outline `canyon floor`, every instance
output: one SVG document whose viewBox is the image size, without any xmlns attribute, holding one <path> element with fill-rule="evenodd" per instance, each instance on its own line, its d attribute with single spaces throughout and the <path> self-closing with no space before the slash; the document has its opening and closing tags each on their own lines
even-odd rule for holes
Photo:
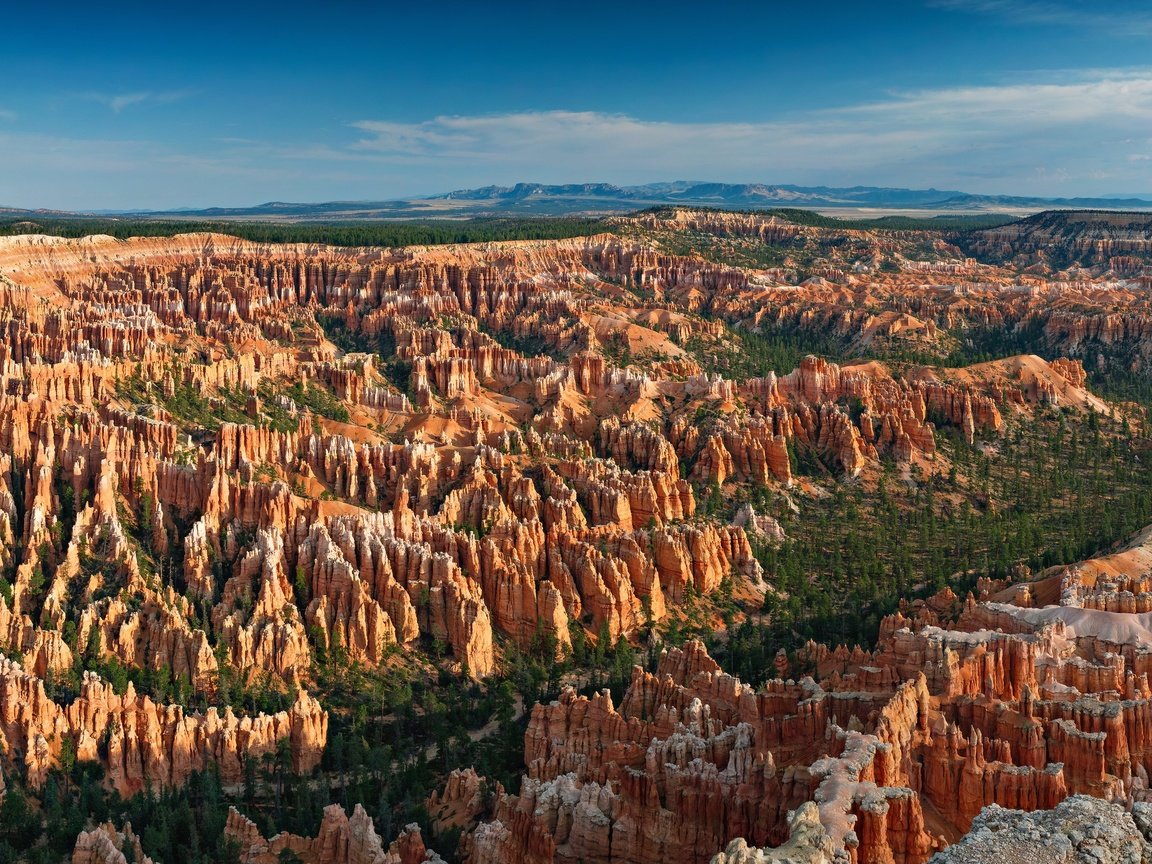
<svg viewBox="0 0 1152 864">
<path fill-rule="evenodd" d="M 396 864 L 799 862 L 854 864 L 1034 860 L 1033 836 L 1054 837 L 1043 861 L 1152 860 L 1152 377 L 1152 221 L 1145 214 L 1047 213 L 988 229 L 861 228 L 807 215 L 662 208 L 616 217 L 569 238 L 378 248 L 260 242 L 212 233 L 138 238 L 1 236 L 0 243 L 0 580 L 0 861 Z"/>
</svg>

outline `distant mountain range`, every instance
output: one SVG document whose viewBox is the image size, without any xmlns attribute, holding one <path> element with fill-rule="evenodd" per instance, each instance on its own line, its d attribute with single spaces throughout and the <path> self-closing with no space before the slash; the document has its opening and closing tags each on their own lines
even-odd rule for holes
<svg viewBox="0 0 1152 864">
<path fill-rule="evenodd" d="M 1045 209 L 1055 207 L 1086 209 L 1152 208 L 1152 197 L 1147 199 L 1134 197 L 1064 198 L 976 195 L 954 190 L 917 189 L 859 186 L 843 188 L 822 186 L 711 183 L 691 181 L 676 182 L 620 187 L 609 184 L 582 184 L 550 185 L 521 183 L 511 187 L 491 186 L 452 192 L 428 200 L 484 202 L 523 202 L 556 200 L 617 202 L 626 207 L 653 203 L 753 207 L 822 207 L 964 210 L 1000 207 Z"/>
<path fill-rule="evenodd" d="M 661 205 L 707 206 L 736 209 L 791 207 L 821 209 L 929 210 L 943 212 L 976 212 L 1035 211 L 1058 208 L 1118 210 L 1152 209 L 1152 197 L 1053 198 L 971 194 L 953 190 L 922 190 L 864 186 L 846 187 L 715 183 L 695 181 L 677 181 L 624 187 L 603 183 L 549 185 L 530 183 L 459 190 L 436 196 L 387 201 L 339 201 L 319 203 L 271 202 L 251 207 L 192 209 L 165 211 L 101 211 L 97 214 L 169 219 L 206 219 L 292 221 L 341 221 L 524 216 L 599 215 L 625 212 Z M 22 211 L 0 207 L 0 215 L 59 216 L 59 211 Z"/>
</svg>

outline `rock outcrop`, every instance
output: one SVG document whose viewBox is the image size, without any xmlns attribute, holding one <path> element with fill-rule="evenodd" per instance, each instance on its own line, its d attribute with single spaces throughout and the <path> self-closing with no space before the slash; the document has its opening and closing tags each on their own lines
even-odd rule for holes
<svg viewBox="0 0 1152 864">
<path fill-rule="evenodd" d="M 912 743 L 929 734 L 928 695 L 924 679 L 901 686 L 893 697 L 823 691 L 813 680 L 776 682 L 760 694 L 721 671 L 697 642 L 665 652 L 655 675 L 637 669 L 619 710 L 606 692 L 589 699 L 567 691 L 557 703 L 535 706 L 525 739 L 527 772 L 519 794 L 498 796 L 492 820 L 480 825 L 471 836 L 473 862 L 582 859 L 588 862 L 705 862 L 738 837 L 758 847 L 784 843 L 792 830 L 796 849 L 806 849 L 818 837 L 817 850 L 858 849 L 861 861 L 923 861 L 938 842 L 926 832 L 919 797 L 907 785 L 920 779 L 909 773 Z M 800 808 L 789 829 L 789 810 Z"/>
<path fill-rule="evenodd" d="M 145 855 L 141 847 L 139 838 L 134 834 L 130 825 L 126 825 L 122 831 L 118 831 L 112 824 L 105 824 L 88 831 L 81 832 L 76 841 L 71 860 L 72 864 L 148 864 L 154 864 L 153 859 Z M 130 854 L 130 858 L 126 856 L 125 849 Z"/>
<path fill-rule="evenodd" d="M 229 811 L 224 834 L 235 841 L 239 848 L 241 864 L 278 864 L 288 854 L 304 864 L 444 864 L 441 857 L 424 846 L 418 825 L 407 825 L 396 840 L 386 847 L 377 834 L 372 820 L 358 803 L 350 816 L 337 804 L 325 808 L 318 834 L 313 839 L 283 832 L 267 841 L 259 832 L 256 825 L 233 808 Z"/>
<path fill-rule="evenodd" d="M 318 765 L 327 737 L 328 716 L 317 701 L 301 690 L 292 709 L 272 715 L 237 716 L 229 706 L 219 713 L 214 707 L 205 714 L 187 712 L 177 705 L 159 705 L 146 696 L 138 696 L 131 682 L 122 696 L 92 673 L 86 673 L 80 696 L 65 709 L 47 697 L 43 681 L 23 671 L 17 663 L 0 658 L 0 747 L 15 761 L 23 765 L 29 785 L 40 786 L 68 743 L 76 759 L 101 762 L 107 772 L 108 783 L 126 798 L 148 786 L 159 789 L 183 783 L 193 771 L 203 770 L 210 761 L 219 768 L 223 782 L 236 784 L 242 778 L 244 761 L 275 751 L 278 742 L 285 741 L 290 747 L 293 770 L 306 774 Z"/>
<path fill-rule="evenodd" d="M 712 858 L 711 864 L 833 864 L 834 852 L 831 841 L 820 820 L 819 809 L 813 802 L 804 802 L 789 818 L 789 839 L 776 849 L 757 849 L 749 846 L 743 838 L 734 839 L 725 850 Z"/>
<path fill-rule="evenodd" d="M 1148 860 L 1152 853 L 1152 845 L 1148 841 L 1147 815 L 1140 817 L 1144 824 L 1139 827 L 1133 816 L 1116 805 L 1086 796 L 1073 796 L 1054 808 L 1030 813 L 1005 809 L 993 805 L 982 811 L 973 823 L 972 830 L 960 842 L 931 858 L 932 864 L 1015 864 L 1019 862 L 1045 861 L 1054 864 L 1134 864 Z"/>
</svg>

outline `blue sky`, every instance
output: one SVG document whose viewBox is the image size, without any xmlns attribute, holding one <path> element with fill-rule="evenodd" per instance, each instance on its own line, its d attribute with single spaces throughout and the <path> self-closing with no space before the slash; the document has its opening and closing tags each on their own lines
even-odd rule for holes
<svg viewBox="0 0 1152 864">
<path fill-rule="evenodd" d="M 1047 195 L 1152 194 L 1152 0 L 939 0 L 659 3 L 319 3 L 121 3 L 20 4 L 5 10 L 4 70 L 0 85 L 0 205 L 73 209 L 238 206 L 268 201 L 377 200 L 497 183 L 606 181 L 624 184 L 680 179 L 752 182 L 954 188 L 974 192 Z"/>
</svg>

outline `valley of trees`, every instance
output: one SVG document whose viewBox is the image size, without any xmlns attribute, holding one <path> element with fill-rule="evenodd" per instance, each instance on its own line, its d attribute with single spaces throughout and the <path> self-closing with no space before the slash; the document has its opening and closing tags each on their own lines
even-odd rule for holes
<svg viewBox="0 0 1152 864">
<path fill-rule="evenodd" d="M 514 240 L 540 240 L 587 236 L 608 230 L 602 219 L 562 217 L 547 218 L 503 217 L 451 220 L 379 222 L 295 222 L 219 221 L 104 217 L 94 218 L 37 216 L 36 220 L 0 220 L 0 237 L 33 233 L 72 238 L 103 234 L 119 238 L 140 237 L 168 237 L 180 234 L 206 232 L 225 234 L 260 243 L 309 243 L 348 247 L 373 246 L 391 248 L 418 245 L 435 245 Z"/>
</svg>

